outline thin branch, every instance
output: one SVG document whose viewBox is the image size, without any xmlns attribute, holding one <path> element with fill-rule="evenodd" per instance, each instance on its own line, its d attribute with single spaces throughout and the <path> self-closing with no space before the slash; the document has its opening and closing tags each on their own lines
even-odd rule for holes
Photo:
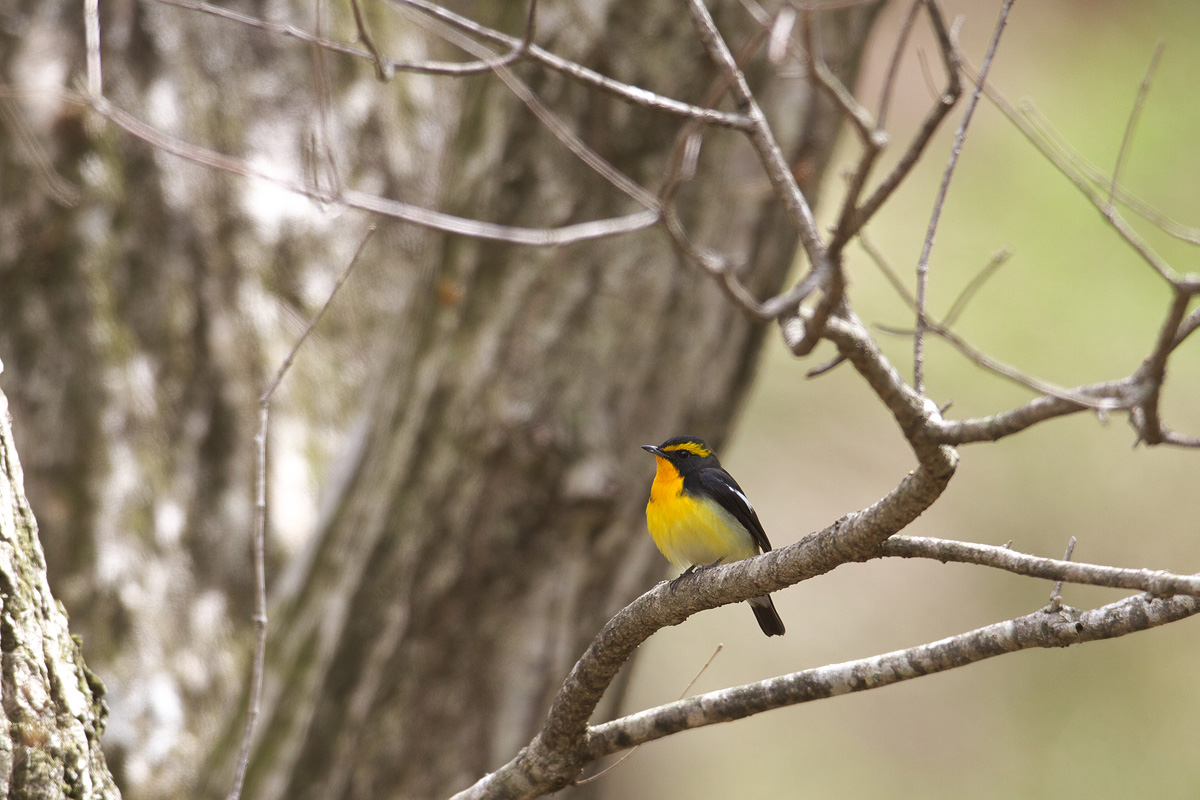
<svg viewBox="0 0 1200 800">
<path fill-rule="evenodd" d="M 916 299 L 904 283 L 884 253 L 878 248 L 867 234 L 865 229 L 860 229 L 857 237 L 859 244 L 870 259 L 882 273 L 892 287 L 909 308 L 915 312 L 916 308 Z"/>
<path fill-rule="evenodd" d="M 1159 275 L 1176 287 L 1192 293 L 1200 293 L 1200 276 L 1194 275 L 1179 276 L 1128 223 L 1107 200 L 1094 183 L 1052 148 L 1047 146 L 1040 136 L 1020 118 L 999 92 L 989 91 L 989 97 L 1027 136 L 1063 175 L 1089 200 L 1121 238 Z M 960 57 L 965 72 L 969 75 L 972 71 L 970 65 Z M 1103 186 L 1108 187 L 1109 181 L 1105 178 Z"/>
<path fill-rule="evenodd" d="M 743 718 L 769 710 L 880 687 L 968 665 L 1007 653 L 1036 648 L 1053 648 L 1119 637 L 1184 619 L 1200 612 L 1200 602 L 1193 597 L 1178 597 L 1166 600 L 1140 595 L 1086 611 L 1065 607 L 1058 614 L 1042 610 L 935 642 L 872 657 L 798 672 L 755 683 L 707 693 L 589 728 L 582 759 L 591 761 L 638 744 L 660 739 L 678 732 Z"/>
<path fill-rule="evenodd" d="M 917 284 L 916 295 L 917 305 L 914 341 L 914 389 L 919 394 L 924 395 L 924 337 L 926 326 L 925 310 L 928 280 L 928 264 L 936 231 L 949 186 L 965 140 L 968 126 L 972 118 L 1001 36 L 1006 25 L 1008 15 L 1014 0 L 1006 0 L 1003 4 L 977 81 L 970 97 L 961 123 L 956 133 L 955 139 L 934 204 L 928 228 L 917 267 Z"/>
<path fill-rule="evenodd" d="M 663 227 L 678 253 L 691 263 L 716 278 L 728 297 L 754 319 L 765 321 L 775 318 L 769 307 L 778 301 L 778 296 L 762 304 L 740 280 L 738 265 L 733 264 L 727 255 L 696 244 L 692 241 L 676 211 L 675 200 L 680 185 L 694 178 L 702 144 L 703 130 L 696 121 L 688 121 L 677 135 L 668 159 L 668 166 L 658 194 L 663 210 Z M 704 107 L 715 106 L 729 89 L 733 78 L 726 72 L 722 72 L 713 82 L 701 102 Z M 767 38 L 768 27 L 761 27 L 752 35 L 742 48 L 737 60 L 739 65 L 756 53 Z"/>
<path fill-rule="evenodd" d="M 267 452 L 270 401 L 275 391 L 294 361 L 301 347 L 329 308 L 338 292 L 359 260 L 376 227 L 371 225 L 362 239 L 352 259 L 342 272 L 323 304 L 294 345 L 259 398 L 259 428 L 255 437 L 256 463 L 256 498 L 254 519 L 253 546 L 255 584 L 255 613 L 253 619 L 255 630 L 251 677 L 246 717 L 233 784 L 226 800 L 239 800 L 244 784 L 260 710 L 265 673 L 265 655 L 268 618 L 266 584 Z"/>
<path fill-rule="evenodd" d="M 702 0 L 689 0 L 688 8 L 703 44 L 716 64 L 729 75 L 734 99 L 750 121 L 748 135 L 770 182 L 797 231 L 804 250 L 814 268 L 824 268 L 826 264 L 826 252 L 813 213 L 775 139 L 765 116 L 754 97 L 728 46 L 721 35 Z"/>
<path fill-rule="evenodd" d="M 942 327 L 949 328 L 955 323 L 970 301 L 986 282 L 993 275 L 1005 264 L 1012 255 L 1012 251 L 1007 248 L 1002 248 L 996 252 L 984 267 L 964 288 L 940 323 Z"/>
<path fill-rule="evenodd" d="M 995 87 L 989 85 L 986 89 L 989 99 L 1014 125 L 1039 152 L 1058 168 L 1074 170 L 1096 187 L 1106 185 L 1110 182 L 1108 174 L 1077 152 L 1029 100 L 1023 101 L 1021 110 L 1017 111 Z M 1119 185 L 1116 188 L 1116 199 L 1135 213 L 1157 227 L 1168 235 L 1191 244 L 1200 244 L 1200 229 L 1184 225 L 1170 218 Z M 969 65 L 964 65 L 964 70 L 969 70 Z"/>
<path fill-rule="evenodd" d="M 800 338 L 790 344 L 794 353 L 805 356 L 816 345 L 828 317 L 844 298 L 844 278 L 839 265 L 832 260 L 818 230 L 811 208 L 798 185 L 796 177 L 783 155 L 765 116 L 753 95 L 739 66 L 702 0 L 690 0 L 688 8 L 701 40 L 713 60 L 729 77 L 734 100 L 740 109 L 744 110 L 752 124 L 747 134 L 777 197 L 795 228 L 810 265 L 810 271 L 792 290 L 763 304 L 761 308 L 748 307 L 751 312 L 777 318 L 798 306 L 811 292 L 820 287 L 824 292 Z"/>
<path fill-rule="evenodd" d="M 751 127 L 751 120 L 744 114 L 735 114 L 699 107 L 657 94 L 639 87 L 617 81 L 572 61 L 563 58 L 531 44 L 528 48 L 528 58 L 548 68 L 566 75 L 583 84 L 591 86 L 628 102 L 680 117 L 694 119 L 702 123 L 746 131 Z M 408 6 L 480 38 L 512 48 L 519 47 L 520 40 L 498 31 L 490 29 L 427 0 L 389 0 L 392 4 Z"/>
<path fill-rule="evenodd" d="M 100 40 L 100 23 L 98 7 L 98 0 L 85 0 L 84 7 L 84 15 L 86 38 L 87 92 L 92 97 L 99 97 L 103 95 L 103 88 Z"/>
<path fill-rule="evenodd" d="M 879 108 L 876 114 L 876 124 L 881 128 L 885 125 L 891 102 L 896 79 L 899 73 L 899 66 L 904 49 L 915 25 L 916 18 L 925 0 L 914 0 L 911 5 L 900 30 L 886 73 L 882 89 Z"/>
<path fill-rule="evenodd" d="M 309 130 L 309 146 L 305 153 L 306 170 L 314 193 L 337 198 L 342 194 L 344 188 L 331 141 L 329 120 L 333 115 L 333 94 L 325 58 L 325 51 L 314 44 L 310 49 L 315 87 L 317 115 L 316 134 Z M 324 27 L 323 18 L 323 3 L 318 0 L 315 4 L 315 29 L 318 36 L 322 35 Z M 323 176 L 327 173 L 330 186 L 328 191 L 322 190 Z"/>
<path fill-rule="evenodd" d="M 273 23 L 253 16 L 198 0 L 157 0 L 162 4 L 174 6 L 185 10 L 207 14 L 272 34 L 312 44 L 330 51 L 379 64 L 386 76 L 400 71 L 416 74 L 451 76 L 462 76 L 482 74 L 492 71 L 492 64 L 485 62 L 465 62 L 411 61 L 396 60 L 384 57 L 378 63 L 373 52 L 308 32 L 295 26 Z M 500 58 L 513 58 L 511 53 Z"/>
<path fill-rule="evenodd" d="M 368 29 L 365 19 L 360 6 L 360 0 L 350 0 L 353 15 L 358 33 L 358 38 L 369 53 L 375 68 L 377 79 L 381 82 L 387 82 L 393 74 L 391 67 L 386 64 Z"/>
<path fill-rule="evenodd" d="M 243 789 L 245 776 L 248 768 L 255 731 L 260 711 L 265 672 L 265 658 L 267 623 L 265 562 L 267 501 L 266 483 L 268 403 L 260 403 L 259 428 L 255 436 L 256 468 L 256 483 L 253 540 L 255 611 L 253 618 L 255 636 L 247 712 L 234 779 L 226 800 L 239 800 Z"/>
<path fill-rule="evenodd" d="M 80 102 L 128 133 L 163 151 L 200 165 L 238 175 L 259 179 L 322 203 L 337 202 L 345 206 L 401 220 L 435 230 L 477 238 L 540 247 L 556 246 L 629 233 L 651 227 L 659 221 L 659 213 L 649 210 L 623 216 L 553 228 L 524 228 L 468 219 L 407 203 L 349 189 L 336 198 L 318 192 L 298 181 L 273 175 L 242 160 L 179 140 L 138 119 L 103 98 Z"/>
<path fill-rule="evenodd" d="M 877 159 L 889 142 L 884 125 L 902 53 L 923 0 L 915 0 L 909 11 L 897 40 L 885 79 L 877 120 L 871 123 L 872 130 L 868 133 L 864 128 L 860 134 L 863 150 L 857 166 L 849 177 L 846 194 L 842 202 L 838 220 L 830 244 L 831 259 L 838 260 L 845 245 L 854 234 L 860 230 L 866 219 L 857 206 L 859 199 Z M 948 69 L 947 73 L 952 81 L 957 82 L 957 69 Z M 932 16 L 940 14 L 935 5 L 925 4 Z M 818 60 L 812 52 L 815 42 L 809 46 L 809 59 L 814 62 Z M 944 53 L 953 53 L 948 40 Z M 920 153 L 928 140 L 927 136 L 920 144 Z M 909 169 L 916 161 L 916 153 L 909 163 Z M 810 71 L 822 78 L 815 68 L 810 67 Z M 938 120 L 945 116 L 943 111 Z M 852 112 L 852 119 L 858 119 Z M 945 105 L 939 102 L 938 107 Z"/>
<path fill-rule="evenodd" d="M 948 29 L 936 0 L 922 0 L 925 4 L 943 61 L 947 83 L 935 104 L 926 115 L 919 130 L 896 165 L 844 225 L 840 222 L 834 240 L 845 242 L 872 217 L 909 174 L 916 164 L 942 121 L 957 103 L 961 93 L 958 56 L 952 41 L 952 31 Z"/>
<path fill-rule="evenodd" d="M 1082 403 L 1057 395 L 1043 395 L 1013 409 L 984 417 L 956 420 L 931 420 L 929 428 L 925 432 L 931 441 L 953 445 L 995 441 L 1017 433 L 1047 420 L 1095 408 L 1094 402 Z M 1131 378 L 1076 387 L 1070 394 L 1094 400 L 1109 398 L 1116 402 L 1132 393 L 1136 387 Z"/>
<path fill-rule="evenodd" d="M 984 353 L 957 334 L 931 320 L 926 319 L 926 330 L 947 342 L 977 365 L 1012 382 L 1039 393 L 1069 401 L 1078 405 L 1104 411 L 1131 408 L 1136 401 L 1131 398 L 1092 397 L 1081 393 L 1077 390 L 1065 388 L 1029 375 Z M 914 335 L 914 331 L 901 331 L 879 326 L 885 332 L 898 335 Z"/>
<path fill-rule="evenodd" d="M 1200 328 L 1200 307 L 1196 307 L 1179 326 L 1178 330 L 1170 346 L 1172 351 L 1179 347 L 1197 328 Z"/>
<path fill-rule="evenodd" d="M 1060 579 L 1055 582 L 1052 590 L 1048 607 L 1049 611 L 1056 612 L 1060 611 L 1062 607 L 1062 603 L 1061 594 L 1064 583 L 1064 579 Z M 1068 562 L 1070 561 L 1078 539 L 1072 535 L 1069 539 L 1065 552 L 1064 561 Z"/>
<path fill-rule="evenodd" d="M 9 126 L 12 139 L 19 143 L 48 192 L 61 206 L 74 207 L 82 200 L 83 192 L 79 187 L 64 177 L 57 169 L 49 156 L 41 139 L 30 128 L 24 117 L 23 109 L 7 93 L 0 91 L 0 115 Z"/>
<path fill-rule="evenodd" d="M 852 94 L 830 70 L 819 53 L 819 45 L 815 32 L 814 11 L 804 11 L 802 15 L 802 31 L 806 64 L 810 74 L 820 89 L 835 102 L 850 121 L 863 146 L 879 150 L 886 146 L 888 139 L 886 132 L 879 128 L 866 109 L 859 104 Z"/>
<path fill-rule="evenodd" d="M 1116 162 L 1114 167 L 1106 206 L 1111 210 L 1119 181 L 1120 173 L 1134 134 L 1135 129 L 1145 103 L 1148 92 L 1153 76 L 1156 71 L 1165 46 L 1164 42 L 1160 41 L 1156 46 L 1150 62 L 1139 88 L 1124 131 Z"/>
<path fill-rule="evenodd" d="M 493 72 L 537 118 L 553 136 L 582 162 L 617 189 L 648 209 L 659 212 L 660 204 L 657 196 L 622 173 L 583 141 L 581 137 L 567 125 L 537 97 L 536 93 L 515 75 L 504 60 L 492 60 L 490 50 L 459 31 L 453 26 L 431 17 L 421 17 L 421 23 L 430 27 L 444 40 L 492 65 Z M 403 9 L 407 0 L 390 0 L 395 5 Z M 532 35 L 533 27 L 528 27 L 526 35 Z"/>
<path fill-rule="evenodd" d="M 1086 585 L 1146 592 L 1157 597 L 1184 595 L 1200 599 L 1200 575 L 1182 575 L 1159 570 L 1122 568 L 1069 561 L 1070 549 L 1065 560 L 1045 558 L 1018 552 L 1006 547 L 927 537 L 894 536 L 882 545 L 881 554 L 886 557 L 924 558 L 947 562 L 964 563 L 990 567 L 1029 577 Z"/>
<path fill-rule="evenodd" d="M 580 785 L 595 781 L 619 766 L 626 761 L 639 749 L 640 745 L 632 747 L 615 762 L 589 777 L 573 781 L 571 785 Z M 723 644 L 718 644 L 713 653 L 680 693 L 677 699 L 682 700 L 708 668 L 723 649 Z"/>
<path fill-rule="evenodd" d="M 603 91 L 624 101 L 682 118 L 696 119 L 705 124 L 743 130 L 749 128 L 749 120 L 742 115 L 697 107 L 608 77 L 531 44 L 523 47 L 523 40 L 479 25 L 468 19 L 421 0 L 394 0 L 449 22 L 482 38 L 509 47 L 509 52 L 497 60 L 507 63 L 526 57 L 582 83 Z M 372 52 L 341 42 L 322 38 L 290 25 L 281 25 L 197 0 L 157 0 L 161 3 L 211 15 L 278 35 L 314 44 L 334 52 L 375 63 Z M 381 57 L 382 68 L 388 76 L 396 72 L 449 76 L 453 77 L 488 73 L 493 69 L 494 62 L 468 62 L 404 61 Z"/>
</svg>

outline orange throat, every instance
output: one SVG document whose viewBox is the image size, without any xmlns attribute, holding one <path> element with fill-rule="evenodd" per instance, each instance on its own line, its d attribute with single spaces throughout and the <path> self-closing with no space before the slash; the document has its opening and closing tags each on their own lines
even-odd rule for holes
<svg viewBox="0 0 1200 800">
<path fill-rule="evenodd" d="M 656 457 L 656 475 L 651 487 L 650 498 L 650 504 L 668 502 L 679 496 L 682 492 L 683 478 L 675 467 L 664 458 Z"/>
</svg>

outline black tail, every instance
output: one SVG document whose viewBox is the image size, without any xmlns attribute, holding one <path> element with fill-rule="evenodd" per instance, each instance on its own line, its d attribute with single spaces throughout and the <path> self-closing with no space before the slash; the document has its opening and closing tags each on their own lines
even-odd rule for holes
<svg viewBox="0 0 1200 800">
<path fill-rule="evenodd" d="M 784 635 L 785 631 L 785 626 L 778 614 L 770 597 L 766 595 L 748 600 L 759 625 L 765 635 L 770 636 Z"/>
</svg>

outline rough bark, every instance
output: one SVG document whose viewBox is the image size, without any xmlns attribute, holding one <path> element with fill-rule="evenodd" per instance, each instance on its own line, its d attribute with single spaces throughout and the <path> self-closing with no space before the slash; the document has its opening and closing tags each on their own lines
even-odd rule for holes
<svg viewBox="0 0 1200 800">
<path fill-rule="evenodd" d="M 646 542 L 641 519 L 650 467 L 635 445 L 689 430 L 722 440 L 751 376 L 762 331 L 739 314 L 715 286 L 682 263 L 658 231 L 543 252 L 426 234 L 425 269 L 412 271 L 354 465 L 299 583 L 274 615 L 269 698 L 247 785 L 250 795 L 263 798 L 436 797 L 462 787 L 512 755 L 540 725 L 554 691 L 602 621 L 662 572 Z M 442 206 L 506 224 L 556 225 L 614 215 L 629 205 L 554 142 L 494 79 L 443 87 L 461 108 L 445 154 Z M 675 3 L 615 2 L 600 7 L 595 38 L 545 10 L 538 40 L 556 52 L 669 95 L 697 101 L 715 76 L 686 18 Z M 699 236 L 746 260 L 745 281 L 763 295 L 780 288 L 796 244 L 747 149 L 731 135 L 710 135 L 700 178 L 685 200 L 685 218 Z M 659 176 L 678 121 L 639 114 L 554 75 L 525 76 L 543 98 L 613 164 L 646 185 Z M 784 147 L 813 190 L 828 154 L 836 121 L 804 82 L 758 87 L 781 124 Z M 861 46 L 870 12 L 857 8 L 838 19 L 826 51 L 845 66 Z M 732 41 L 743 41 L 749 31 L 729 22 Z"/>
<path fill-rule="evenodd" d="M 81 83 L 85 49 L 82 8 L 78 2 L 22 0 L 9 4 L 0 33 L 0 80 L 19 91 L 0 104 L 0 357 L 5 360 L 31 500 L 41 519 L 51 581 L 86 642 L 88 656 L 108 685 L 113 713 L 105 742 L 113 772 L 128 793 L 144 796 L 169 795 L 194 773 L 245 680 L 242 662 L 251 613 L 249 551 L 257 397 L 265 379 L 323 295 L 345 248 L 362 231 L 315 218 L 303 227 L 253 192 L 262 189 L 170 158 L 96 120 L 55 92 Z M 100 3 L 105 93 L 122 107 L 172 134 L 238 155 L 289 159 L 311 123 L 312 96 L 279 92 L 282 85 L 307 86 L 309 53 L 269 47 L 262 34 L 154 2 Z M 367 266 L 360 274 L 376 291 L 349 293 L 297 367 L 275 408 L 280 447 L 305 478 L 322 473 L 362 382 L 375 321 L 389 297 L 387 272 Z M 356 145 L 402 134 L 399 92 L 353 120 Z M 302 496 L 278 515 L 272 553 L 281 562 L 296 545 L 278 530 L 312 501 Z M 375 152 L 389 181 L 410 178 L 387 150 Z"/>
<path fill-rule="evenodd" d="M 51 594 L 36 522 L 23 490 L 23 475 L 12 434 L 7 397 L 0 390 L 0 652 L 3 662 L 0 690 L 3 695 L 3 713 L 0 719 L 0 796 L 14 800 L 65 798 L 120 798 L 99 745 L 107 717 L 103 684 L 84 664 L 79 639 L 70 634 L 66 612 Z"/>
<path fill-rule="evenodd" d="M 310 546 L 290 559 L 294 541 L 274 535 L 275 582 L 267 705 L 249 777 L 250 797 L 430 797 L 462 787 L 512 754 L 539 725 L 553 690 L 603 619 L 661 574 L 639 516 L 650 468 L 636 445 L 688 430 L 721 442 L 750 380 L 762 331 L 734 310 L 713 283 L 684 264 L 658 231 L 548 251 L 501 246 L 385 223 L 330 324 L 305 352 L 274 411 L 273 465 L 299 462 L 310 484 L 326 486 L 321 525 Z M 240 720 L 222 721 L 244 687 L 243 663 L 229 642 L 247 641 L 252 429 L 262 377 L 312 307 L 364 228 L 357 217 L 263 217 L 246 185 L 169 159 L 111 129 L 92 127 L 77 107 L 14 102 L 0 151 L 7 227 L 0 244 L 0 356 L 10 363 L 35 506 L 43 508 L 50 571 L 113 694 L 113 771 L 140 797 L 225 791 Z M 494 78 L 440 79 L 402 75 L 380 88 L 370 66 L 328 57 L 333 123 L 326 132 L 347 184 L 477 218 L 527 225 L 565 224 L 633 210 L 632 204 L 571 157 Z M 308 50 L 224 22 L 153 3 L 101 4 L 106 95 L 179 136 L 229 152 L 302 159 L 316 116 Z M 678 3 L 589 2 L 585 18 L 543 8 L 538 43 L 628 82 L 699 103 L 716 75 Z M 729 131 L 706 138 L 699 179 L 682 190 L 682 216 L 697 238 L 745 260 L 744 281 L 763 296 L 782 286 L 796 243 L 748 148 Z M 517 71 L 573 129 L 625 173 L 653 189 L 679 124 L 526 65 Z M 1 37 L 0 74 L 13 85 L 60 54 L 70 59 L 66 86 L 79 77 L 85 48 L 77 3 L 19 1 Z M 806 82 L 757 76 L 756 88 L 811 199 L 828 160 L 839 119 Z M 850 83 L 874 9 L 857 7 L 821 16 L 826 60 Z M 374 34 L 395 57 L 426 57 L 429 45 L 374 11 Z M 54 172 L 83 189 L 80 202 L 69 207 L 16 125 L 31 131 Z M 717 20 L 736 47 L 750 32 L 743 12 L 720 7 Z M 275 479 L 275 521 L 283 520 L 301 488 Z M 511 18 L 487 22 L 518 31 L 520 8 L 508 3 Z"/>
</svg>

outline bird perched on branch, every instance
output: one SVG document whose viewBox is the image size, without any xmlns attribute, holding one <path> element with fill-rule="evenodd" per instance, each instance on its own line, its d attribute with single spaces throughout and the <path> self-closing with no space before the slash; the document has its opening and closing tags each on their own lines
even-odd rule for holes
<svg viewBox="0 0 1200 800">
<path fill-rule="evenodd" d="M 711 448 L 704 440 L 691 436 L 677 436 L 657 445 L 644 445 L 643 449 L 656 456 L 657 469 L 646 510 L 649 531 L 659 551 L 683 573 L 676 582 L 700 569 L 744 559 L 771 550 L 771 545 L 752 505 L 733 477 L 723 469 Z M 768 595 L 748 600 L 762 631 L 768 636 L 783 635 L 785 627 Z"/>
</svg>

